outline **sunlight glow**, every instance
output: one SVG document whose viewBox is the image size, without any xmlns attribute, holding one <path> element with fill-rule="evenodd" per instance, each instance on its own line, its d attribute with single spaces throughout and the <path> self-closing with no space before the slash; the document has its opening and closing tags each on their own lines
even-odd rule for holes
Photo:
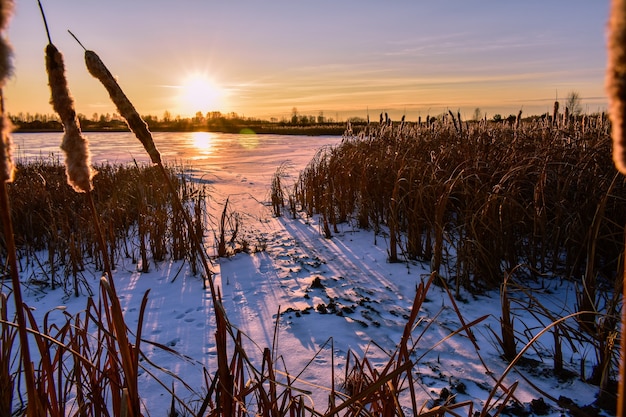
<svg viewBox="0 0 626 417">
<path fill-rule="evenodd" d="M 239 144 L 245 149 L 250 151 L 256 149 L 259 144 L 259 140 L 255 132 L 250 129 L 241 129 L 240 133 Z"/>
<path fill-rule="evenodd" d="M 214 134 L 207 132 L 192 132 L 190 139 L 191 142 L 197 150 L 196 158 L 202 158 L 212 154 L 214 150 L 213 148 L 214 146 L 213 139 L 214 141 Z"/>
<path fill-rule="evenodd" d="M 194 73 L 189 75 L 184 79 L 180 88 L 180 93 L 178 99 L 181 112 L 189 116 L 193 116 L 198 112 L 205 114 L 210 111 L 216 111 L 223 107 L 223 103 L 225 94 L 223 89 L 209 76 L 203 73 Z"/>
</svg>

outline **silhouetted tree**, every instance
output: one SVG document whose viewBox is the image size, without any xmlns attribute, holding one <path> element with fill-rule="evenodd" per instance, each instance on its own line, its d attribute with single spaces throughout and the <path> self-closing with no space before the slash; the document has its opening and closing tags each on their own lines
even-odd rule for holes
<svg viewBox="0 0 626 417">
<path fill-rule="evenodd" d="M 570 114 L 576 116 L 580 115 L 582 112 L 582 105 L 580 96 L 577 91 L 570 91 L 567 96 L 566 101 L 566 106 L 569 110 Z"/>
</svg>

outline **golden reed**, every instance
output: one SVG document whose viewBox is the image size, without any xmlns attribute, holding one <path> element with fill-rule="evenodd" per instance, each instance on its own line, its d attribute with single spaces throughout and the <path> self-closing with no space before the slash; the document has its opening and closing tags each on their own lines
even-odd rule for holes
<svg viewBox="0 0 626 417">
<path fill-rule="evenodd" d="M 15 167 L 12 158 L 12 137 L 11 139 L 12 124 L 6 114 L 4 107 L 4 96 L 1 90 L 4 86 L 13 69 L 11 57 L 12 57 L 12 49 L 8 41 L 4 35 L 4 31 L 7 29 L 14 5 L 13 1 L 7 0 L 0 2 L 0 30 L 3 34 L 0 38 L 0 133 L 1 137 L 0 142 L 0 180 L 6 182 L 12 182 L 14 177 Z"/>
<path fill-rule="evenodd" d="M 611 4 L 611 11 L 609 20 L 607 44 L 608 48 L 608 61 L 606 77 L 606 88 L 609 104 L 609 115 L 612 126 L 613 160 L 617 168 L 622 174 L 626 174 L 626 0 L 613 0 Z"/>
<path fill-rule="evenodd" d="M 613 150 L 613 159 L 615 166 L 619 172 L 626 175 L 626 0 L 612 0 L 608 25 L 607 48 L 608 59 L 605 85 L 609 104 L 609 116 L 611 121 Z M 626 407 L 626 344 L 622 336 L 620 347 L 619 382 L 617 396 L 617 415 L 625 415 Z M 621 319 L 622 329 L 626 324 L 626 309 L 622 308 Z M 626 298 L 626 285 L 624 285 L 623 290 Z M 626 270 L 623 277 L 626 284 Z"/>
</svg>

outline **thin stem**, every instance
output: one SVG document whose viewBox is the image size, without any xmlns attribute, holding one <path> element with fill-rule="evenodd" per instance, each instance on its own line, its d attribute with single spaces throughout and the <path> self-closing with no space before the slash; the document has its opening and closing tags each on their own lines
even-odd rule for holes
<svg viewBox="0 0 626 417">
<path fill-rule="evenodd" d="M 232 415 L 234 398 L 234 389 L 232 373 L 230 372 L 227 360 L 226 337 L 227 332 L 233 337 L 232 329 L 221 301 L 220 297 L 216 291 L 212 274 L 203 245 L 199 237 L 190 232 L 193 230 L 193 224 L 189 215 L 185 209 L 167 172 L 163 164 L 159 161 L 157 164 L 172 195 L 172 199 L 182 213 L 197 251 L 200 255 L 201 260 L 206 273 L 206 278 L 204 281 L 204 289 L 208 280 L 216 318 L 217 329 L 215 334 L 218 357 L 218 377 L 220 380 L 219 388 L 222 399 L 223 415 L 228 416 Z"/>
<path fill-rule="evenodd" d="M 223 317 L 225 323 L 229 323 L 224 309 L 215 287 L 211 269 L 202 243 L 198 237 L 191 233 L 192 241 L 200 255 L 201 261 L 206 274 L 206 278 L 203 282 L 204 287 L 206 290 L 206 282 L 208 281 L 215 312 L 217 316 Z M 167 172 L 163 164 L 161 163 L 157 163 L 159 168 L 172 195 L 173 200 L 182 213 L 189 230 L 193 230 L 193 224 L 189 215 L 185 209 Z M 230 326 L 228 326 L 229 330 L 230 333 Z"/>
<path fill-rule="evenodd" d="M 115 289 L 113 278 L 112 271 L 109 259 L 106 248 L 105 242 L 100 224 L 99 218 L 96 207 L 94 202 L 93 195 L 90 191 L 87 191 L 87 198 L 89 201 L 98 242 L 101 254 L 103 261 L 104 270 L 112 289 Z"/>
<path fill-rule="evenodd" d="M 87 49 L 73 33 L 69 30 L 68 29 L 69 34 L 73 37 L 84 50 L 87 51 Z"/>
<path fill-rule="evenodd" d="M 52 44 L 51 38 L 47 22 L 43 8 L 43 7 L 40 0 L 38 0 L 38 5 L 41 13 L 45 28 L 47 37 L 50 44 Z"/>
<path fill-rule="evenodd" d="M 35 388 L 35 378 L 33 364 L 31 360 L 25 314 L 17 263 L 16 249 L 11 218 L 7 185 L 5 181 L 0 181 L 0 210 L 7 249 L 8 254 L 7 259 L 12 280 L 13 294 L 16 310 L 16 317 L 24 370 L 28 401 L 27 414 L 29 417 L 42 415 L 42 410 L 40 401 Z"/>
<path fill-rule="evenodd" d="M 167 171 L 162 163 L 157 163 L 158 166 L 161 172 L 172 195 L 172 197 L 175 203 L 181 211 L 189 230 L 193 230 L 193 224 L 186 210 L 185 210 Z M 197 237 L 192 235 L 192 241 L 200 255 L 203 266 L 205 270 L 211 293 L 212 293 L 214 303 L 217 299 L 211 270 L 202 244 Z M 206 288 L 206 281 L 203 286 Z"/>
<path fill-rule="evenodd" d="M 620 343 L 620 352 L 619 375 L 619 380 L 617 396 L 617 416 L 623 416 L 626 411 L 626 368 L 626 341 L 624 337 L 624 329 L 626 329 L 626 309 L 622 305 L 621 318 L 622 337 Z M 626 300 L 626 262 L 625 264 L 623 274 L 623 300 Z M 626 228 L 625 230 L 625 240 L 626 238 Z"/>
</svg>

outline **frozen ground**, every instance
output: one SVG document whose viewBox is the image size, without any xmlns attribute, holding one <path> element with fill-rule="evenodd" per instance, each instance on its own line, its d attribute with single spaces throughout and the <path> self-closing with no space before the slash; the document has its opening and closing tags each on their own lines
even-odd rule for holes
<svg viewBox="0 0 626 417">
<path fill-rule="evenodd" d="M 245 142 L 230 151 L 217 152 L 217 144 L 203 159 L 199 154 L 195 164 L 187 153 L 177 156 L 193 165 L 193 174 L 210 187 L 212 209 L 218 213 L 227 197 L 242 220 L 242 235 L 248 238 L 252 246 L 263 241 L 265 250 L 214 260 L 214 275 L 230 322 L 249 338 L 244 343 L 253 361 L 260 366 L 263 348 L 269 347 L 291 375 L 300 375 L 294 385 L 309 393 L 306 402 L 320 412 L 327 410 L 330 383 L 342 384 L 349 350 L 359 357 L 366 355 L 372 363 L 382 365 L 399 342 L 419 283 L 429 278 L 429 264 L 416 262 L 388 263 L 385 237 L 343 223 L 330 240 L 323 237 L 316 218 L 273 217 L 267 203 L 271 177 L 278 166 L 286 163 L 283 184 L 293 183 L 299 170 L 305 166 L 320 145 L 336 143 L 339 138 L 281 139 L 256 144 L 257 153 L 247 150 Z M 198 407 L 205 390 L 203 368 L 212 376 L 216 371 L 215 325 L 210 294 L 202 288 L 202 281 L 189 273 L 187 264 L 166 262 L 152 265 L 149 273 L 139 273 L 136 265 L 122 259 L 113 275 L 129 326 L 136 325 L 142 296 L 150 288 L 143 338 L 167 346 L 185 358 L 146 343 L 142 346 L 150 360 L 183 379 L 189 390 L 176 380 L 176 393 Z M 432 286 L 412 333 L 416 346 L 414 353 L 418 403 L 428 409 L 448 393 L 456 395 L 455 402 L 471 400 L 479 410 L 507 366 L 494 334 L 500 335 L 500 298 L 497 292 L 476 296 L 464 293 L 456 301 L 465 323 L 488 316 L 472 329 L 479 351 L 464 331 L 446 338 L 462 326 L 448 294 L 440 287 Z M 529 411 L 531 402 L 543 399 L 549 406 L 547 415 L 560 416 L 564 411 L 544 395 L 569 397 L 582 406 L 593 402 L 598 389 L 575 377 L 557 379 L 552 372 L 552 335 L 549 331 L 526 353 L 524 361 L 503 380 L 507 388 L 519 382 L 513 396 Z M 573 286 L 563 280 L 533 283 L 533 296 L 561 316 L 574 312 L 575 295 Z M 66 305 L 68 313 L 84 310 L 85 298 L 67 298 L 63 292 L 27 287 L 26 300 L 41 315 L 60 305 Z M 528 313 L 535 304 L 525 293 L 514 293 L 515 328 L 526 341 L 545 328 L 549 321 Z M 153 416 L 164 416 L 172 399 L 147 371 L 142 373 L 140 390 L 147 412 Z M 582 360 L 589 376 L 596 355 L 590 347 L 576 346 L 576 352 L 564 344 L 564 366 L 574 374 L 579 374 Z M 168 387 L 172 378 L 144 362 Z M 61 311 L 50 314 L 51 319 L 63 320 Z M 99 276 L 87 276 L 95 289 Z M 165 142 L 165 137 L 156 136 L 157 146 Z"/>
</svg>

